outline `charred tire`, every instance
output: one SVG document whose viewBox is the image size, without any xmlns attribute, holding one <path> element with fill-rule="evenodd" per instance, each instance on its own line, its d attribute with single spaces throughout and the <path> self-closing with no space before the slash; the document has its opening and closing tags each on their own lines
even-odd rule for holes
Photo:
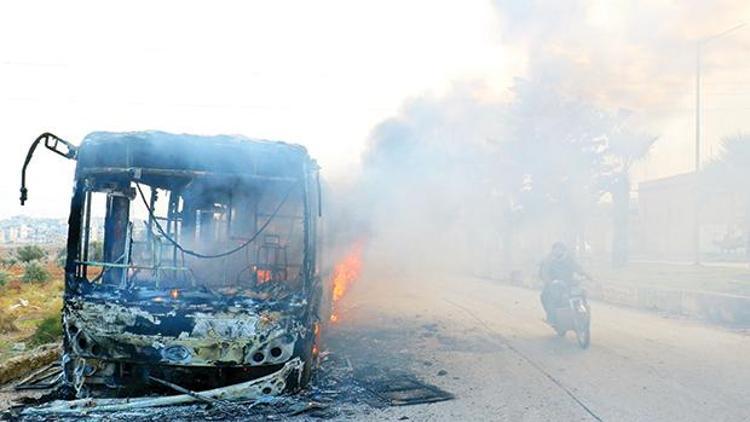
<svg viewBox="0 0 750 422">
<path fill-rule="evenodd" d="M 74 371 L 72 355 L 72 348 L 69 336 L 66 331 L 63 336 L 63 355 L 61 361 L 62 371 L 63 375 L 62 380 L 62 385 L 71 393 L 72 397 L 75 397 L 75 391 L 73 387 Z"/>
<path fill-rule="evenodd" d="M 303 361 L 302 376 L 301 374 L 300 388 L 306 387 L 310 382 L 312 378 L 313 368 L 313 361 L 312 356 L 311 356 Z"/>
<path fill-rule="evenodd" d="M 294 355 L 298 357 L 302 360 L 303 364 L 299 378 L 299 383 L 297 383 L 297 374 L 293 374 L 291 378 L 294 378 L 288 385 L 292 391 L 306 387 L 312 379 L 313 370 L 315 366 L 315 357 L 313 351 L 315 344 L 315 336 L 309 336 L 303 341 L 298 343 Z"/>
<path fill-rule="evenodd" d="M 314 368 L 317 366 L 317 356 L 315 356 L 316 339 L 315 336 L 310 336 L 312 337 L 309 342 L 307 342 L 301 355 L 304 365 L 302 371 L 301 383 L 301 387 L 304 387 L 308 385 L 312 378 Z"/>
</svg>

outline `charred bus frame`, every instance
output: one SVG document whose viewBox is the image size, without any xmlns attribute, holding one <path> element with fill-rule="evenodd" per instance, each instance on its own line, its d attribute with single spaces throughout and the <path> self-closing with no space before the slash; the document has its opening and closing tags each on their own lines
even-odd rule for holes
<svg viewBox="0 0 750 422">
<path fill-rule="evenodd" d="M 194 389 L 215 388 L 260 377 L 270 380 L 260 387 L 263 394 L 274 394 L 300 387 L 308 381 L 316 357 L 322 287 L 317 256 L 317 221 L 320 216 L 320 187 L 318 166 L 302 146 L 230 136 L 197 136 L 150 132 L 114 133 L 100 132 L 89 134 L 78 148 L 47 132 L 36 139 L 27 156 L 22 184 L 22 204 L 26 199 L 25 170 L 38 143 L 43 142 L 48 149 L 77 161 L 69 219 L 63 312 L 64 344 L 64 380 L 80 397 L 95 393 L 127 392 L 154 387 L 154 378 Z M 99 222 L 96 212 L 104 210 L 103 221 Z"/>
</svg>

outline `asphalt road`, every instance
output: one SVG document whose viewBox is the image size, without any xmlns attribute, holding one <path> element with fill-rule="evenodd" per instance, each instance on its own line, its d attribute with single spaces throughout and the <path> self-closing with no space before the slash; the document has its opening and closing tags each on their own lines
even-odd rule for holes
<svg viewBox="0 0 750 422">
<path fill-rule="evenodd" d="M 383 342 L 385 365 L 390 356 L 408 356 L 408 359 L 393 360 L 393 365 L 403 365 L 423 379 L 456 394 L 456 400 L 432 404 L 389 408 L 368 413 L 357 419 L 392 420 L 407 417 L 411 420 L 502 420 L 517 421 L 582 420 L 627 421 L 750 420 L 750 337 L 747 333 L 596 302 L 592 303 L 592 346 L 587 350 L 580 350 L 571 334 L 559 339 L 543 321 L 537 292 L 470 277 L 381 274 L 367 276 L 356 285 L 342 304 L 342 329 L 385 330 L 404 334 Z M 410 327 L 430 327 L 432 331 L 418 335 Z M 440 368 L 448 374 L 436 375 Z"/>
</svg>

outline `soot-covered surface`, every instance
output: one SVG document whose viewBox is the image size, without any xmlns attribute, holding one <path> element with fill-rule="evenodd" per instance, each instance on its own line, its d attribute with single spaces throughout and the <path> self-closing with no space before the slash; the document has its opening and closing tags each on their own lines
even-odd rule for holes
<svg viewBox="0 0 750 422">
<path fill-rule="evenodd" d="M 267 397 L 255 401 L 241 402 L 199 403 L 187 405 L 113 412 L 97 412 L 95 407 L 86 409 L 78 415 L 61 417 L 57 415 L 58 420 L 104 419 L 113 421 L 148 420 L 158 421 L 171 420 L 288 420 L 376 418 L 379 411 L 390 406 L 427 403 L 452 399 L 453 395 L 435 386 L 423 382 L 410 367 L 425 366 L 430 362 L 414 361 L 415 357 L 403 346 L 414 340 L 431 338 L 437 334 L 437 327 L 426 324 L 409 328 L 400 327 L 396 329 L 364 329 L 356 327 L 336 326 L 328 329 L 326 341 L 327 348 L 321 355 L 319 368 L 310 387 L 294 395 Z M 29 406 L 36 406 L 60 397 L 53 392 L 37 399 L 27 399 L 25 403 L 5 411 L 4 418 L 34 421 L 47 419 L 49 415 L 22 416 L 20 411 Z"/>
</svg>

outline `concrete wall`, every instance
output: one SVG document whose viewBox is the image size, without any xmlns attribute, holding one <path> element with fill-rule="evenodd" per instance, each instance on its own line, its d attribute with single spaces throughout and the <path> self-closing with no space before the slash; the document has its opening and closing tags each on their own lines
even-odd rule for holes
<svg viewBox="0 0 750 422">
<path fill-rule="evenodd" d="M 601 285 L 601 287 L 589 292 L 589 297 L 610 303 L 630 306 L 636 308 L 687 316 L 725 325 L 750 327 L 750 297 L 708 292 L 658 288 L 642 286 Z"/>
</svg>

